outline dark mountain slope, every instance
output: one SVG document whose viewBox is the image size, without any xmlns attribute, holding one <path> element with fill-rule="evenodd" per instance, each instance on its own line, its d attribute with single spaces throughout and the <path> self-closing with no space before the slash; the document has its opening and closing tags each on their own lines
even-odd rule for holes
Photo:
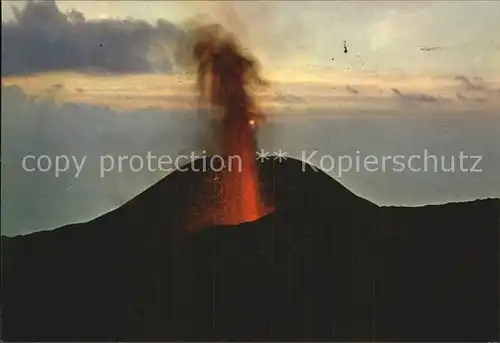
<svg viewBox="0 0 500 343">
<path fill-rule="evenodd" d="M 208 341 L 212 340 L 293 341 L 488 341 L 498 338 L 498 248 L 500 225 L 499 199 L 416 208 L 382 208 L 356 196 L 325 174 L 308 169 L 304 172 L 300 161 L 288 160 L 280 164 L 268 161 L 262 165 L 262 180 L 265 191 L 275 199 L 277 211 L 259 220 L 230 227 L 209 228 L 188 235 L 182 228 L 203 173 L 177 172 L 168 176 L 120 208 L 90 222 L 14 238 L 2 237 L 2 339 L 6 341 Z"/>
</svg>

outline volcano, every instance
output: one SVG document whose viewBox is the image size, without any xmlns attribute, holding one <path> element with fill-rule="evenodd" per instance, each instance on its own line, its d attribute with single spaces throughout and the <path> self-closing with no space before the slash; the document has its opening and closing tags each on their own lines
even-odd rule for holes
<svg viewBox="0 0 500 343">
<path fill-rule="evenodd" d="M 24 236 L 2 237 L 2 341 L 392 341 L 498 341 L 499 324 L 498 251 L 500 220 L 500 200 L 492 199 L 415 208 L 381 207 L 355 195 L 329 176 L 291 158 L 280 163 L 270 160 L 258 165 L 262 191 L 274 200 L 275 211 L 257 220 L 236 225 L 207 227 L 196 231 L 184 230 L 183 217 L 192 210 L 192 200 L 205 176 L 203 172 L 174 172 L 119 208 L 91 221 Z"/>
</svg>

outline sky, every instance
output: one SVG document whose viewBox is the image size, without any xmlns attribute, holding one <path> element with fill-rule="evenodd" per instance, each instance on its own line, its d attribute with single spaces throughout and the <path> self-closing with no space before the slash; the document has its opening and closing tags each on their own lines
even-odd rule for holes
<svg viewBox="0 0 500 343">
<path fill-rule="evenodd" d="M 89 101 L 114 107 L 130 107 L 122 93 L 103 92 L 102 85 L 110 83 L 125 84 L 119 80 L 125 74 L 154 78 L 163 85 L 159 89 L 169 88 L 185 98 L 189 75 L 184 74 L 182 59 L 174 56 L 183 33 L 194 22 L 217 22 L 236 35 L 240 42 L 261 63 L 263 75 L 272 81 L 272 92 L 279 95 L 293 91 L 299 97 L 323 94 L 306 103 L 325 103 L 325 96 L 336 97 L 336 107 L 343 102 L 338 98 L 349 96 L 360 106 L 366 106 L 366 100 L 377 99 L 371 105 L 387 96 L 404 100 L 418 100 L 419 95 L 452 98 L 462 103 L 470 98 L 463 90 L 487 91 L 472 96 L 475 106 L 496 104 L 500 82 L 500 2 L 448 1 L 392 2 L 290 1 L 267 2 L 251 1 L 201 1 L 57 1 L 52 11 L 62 15 L 76 9 L 84 22 L 79 24 L 69 16 L 64 18 L 60 29 L 52 28 L 55 19 L 40 9 L 31 11 L 25 18 L 35 18 L 40 29 L 30 30 L 28 24 L 15 24 L 14 6 L 22 12 L 26 7 L 26 1 L 2 1 L 2 15 L 4 48 L 2 52 L 3 84 L 20 84 L 32 96 L 54 95 L 52 86 L 60 84 L 60 71 L 78 72 L 91 68 L 104 68 L 114 74 L 98 78 L 77 74 L 85 87 L 64 88 L 66 95 L 58 94 L 67 101 Z M 144 95 L 144 107 L 163 106 L 158 98 L 152 100 L 148 82 L 138 81 L 140 85 L 131 90 L 134 98 Z M 41 93 L 33 88 L 34 83 L 45 90 Z M 411 93 L 409 98 L 399 97 L 405 92 Z M 134 24 L 139 19 L 150 24 Z M 172 106 L 182 106 L 177 98 Z M 41 72 L 53 75 L 39 78 Z M 84 88 L 95 85 L 95 90 Z M 158 19 L 164 20 L 160 27 Z"/>
</svg>

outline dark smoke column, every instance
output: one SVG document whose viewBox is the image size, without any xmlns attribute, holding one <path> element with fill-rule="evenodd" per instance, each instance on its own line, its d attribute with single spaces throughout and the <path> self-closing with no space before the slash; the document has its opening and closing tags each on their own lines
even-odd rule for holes
<svg viewBox="0 0 500 343">
<path fill-rule="evenodd" d="M 217 192 L 216 201 L 211 201 L 203 211 L 204 225 L 229 225 L 256 220 L 268 212 L 262 202 L 255 156 L 256 144 L 254 125 L 257 117 L 255 105 L 248 86 L 257 85 L 263 82 L 258 73 L 255 61 L 242 54 L 233 37 L 225 34 L 220 26 L 215 25 L 201 28 L 193 52 L 198 65 L 197 79 L 201 97 L 209 103 L 212 109 L 221 115 L 221 129 L 217 139 L 221 155 L 226 157 L 226 168 L 221 172 L 208 178 L 204 192 Z M 239 156 L 239 159 L 229 157 Z M 214 185 L 214 179 L 219 181 Z"/>
</svg>

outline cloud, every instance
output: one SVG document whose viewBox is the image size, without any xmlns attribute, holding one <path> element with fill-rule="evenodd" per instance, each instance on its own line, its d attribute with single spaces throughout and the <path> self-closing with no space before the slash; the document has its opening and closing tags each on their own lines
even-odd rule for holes
<svg viewBox="0 0 500 343">
<path fill-rule="evenodd" d="M 345 88 L 347 91 L 351 93 L 356 95 L 359 94 L 359 90 L 349 85 L 346 85 Z"/>
<path fill-rule="evenodd" d="M 458 76 L 455 79 L 461 82 L 467 91 L 479 91 L 486 90 L 486 88 L 485 86 L 480 84 L 474 83 L 464 76 L 460 76 L 462 75 Z"/>
<path fill-rule="evenodd" d="M 498 92 L 500 92 L 500 89 L 496 89 L 497 83 L 492 82 L 488 82 L 483 79 L 479 77 L 469 78 L 461 75 L 455 77 L 455 80 L 460 81 L 461 84 L 464 91 L 477 95 L 480 95 L 480 97 L 468 97 L 468 101 L 469 100 L 479 103 L 490 102 L 490 101 L 497 102 L 499 99 Z"/>
<path fill-rule="evenodd" d="M 485 98 L 477 98 L 473 99 L 473 100 L 480 103 L 486 102 L 489 100 Z"/>
<path fill-rule="evenodd" d="M 481 109 L 485 107 L 498 109 L 500 99 L 496 80 L 484 81 L 491 92 L 465 92 L 458 84 L 454 76 L 426 77 L 417 75 L 387 74 L 353 74 L 345 76 L 340 72 L 336 74 L 324 74 L 323 79 L 316 79 L 316 73 L 310 78 L 294 79 L 292 74 L 286 74 L 276 79 L 270 79 L 270 88 L 256 90 L 259 104 L 269 110 L 286 107 L 303 108 L 355 109 L 359 110 L 390 109 L 394 107 L 395 101 L 409 105 L 437 105 L 441 108 L 452 108 L 457 111 L 474 108 Z M 195 77 L 193 73 L 117 75 L 71 72 L 54 72 L 25 76 L 4 77 L 1 83 L 5 85 L 17 85 L 31 96 L 53 98 L 61 103 L 82 103 L 109 107 L 117 110 L 128 109 L 161 108 L 166 110 L 176 108 L 197 108 Z M 348 85 L 360 93 L 354 94 L 346 91 Z M 488 100 L 482 102 L 473 100 L 481 97 Z M 460 99 L 457 93 L 463 95 L 467 99 Z M 476 78 L 468 77 L 476 82 Z M 54 86 L 60 84 L 64 86 Z"/>
<path fill-rule="evenodd" d="M 457 92 L 456 96 L 458 97 L 456 98 L 462 101 L 467 101 L 469 100 L 468 97 L 467 97 L 462 94 L 458 92 Z"/>
<path fill-rule="evenodd" d="M 393 87 L 392 91 L 395 95 L 397 97 L 401 100 L 405 102 L 412 103 L 433 103 L 438 101 L 439 100 L 435 97 L 430 95 L 419 93 L 405 93 L 407 94 L 402 93 L 399 89 Z"/>
<path fill-rule="evenodd" d="M 461 102 L 473 101 L 477 103 L 483 103 L 488 101 L 488 98 L 484 98 L 484 97 L 479 98 L 475 97 L 476 98 L 471 98 L 467 97 L 462 94 L 458 92 L 456 95 L 458 100 L 463 101 Z"/>
<path fill-rule="evenodd" d="M 273 100 L 277 103 L 290 104 L 303 104 L 307 101 L 299 96 L 292 94 L 286 94 L 278 93 L 271 99 Z"/>
<path fill-rule="evenodd" d="M 184 32 L 173 24 L 165 20 L 158 20 L 155 25 L 139 20 L 114 20 L 108 19 L 87 21 L 82 13 L 74 10 L 65 13 L 61 13 L 54 0 L 48 1 L 28 1 L 26 7 L 20 10 L 13 6 L 15 21 L 2 24 L 2 76 L 59 70 L 83 70 L 104 71 L 116 73 L 167 72 L 174 68 L 174 62 L 170 52 L 174 43 Z"/>
</svg>

